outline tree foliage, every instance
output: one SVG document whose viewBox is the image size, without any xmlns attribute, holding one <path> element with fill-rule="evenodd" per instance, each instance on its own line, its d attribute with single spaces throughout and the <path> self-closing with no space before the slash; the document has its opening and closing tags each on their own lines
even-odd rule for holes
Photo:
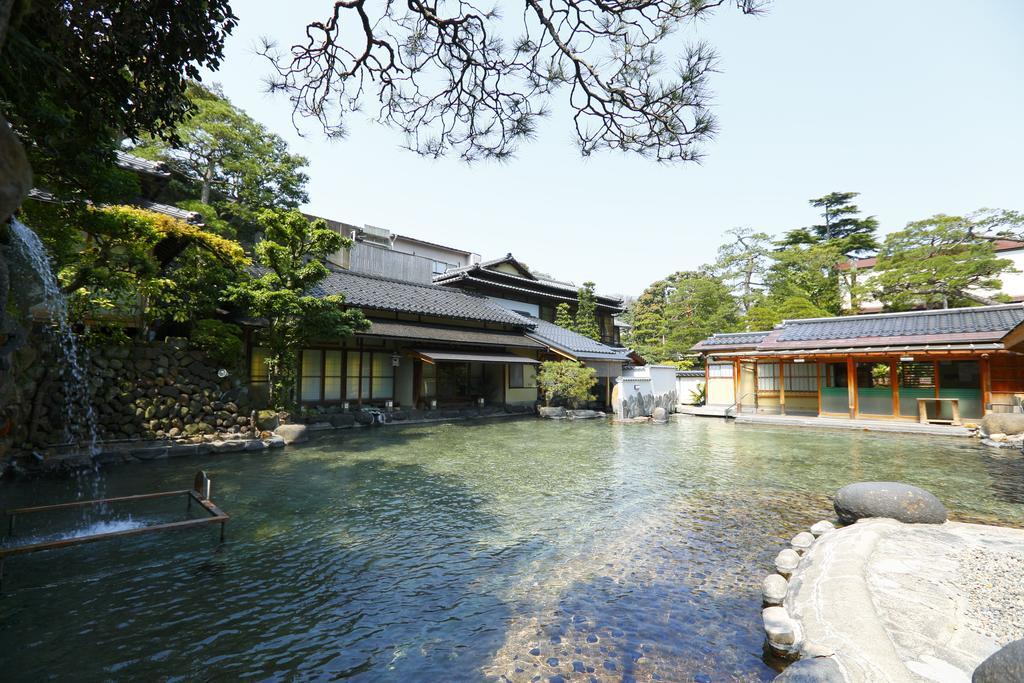
<svg viewBox="0 0 1024 683">
<path fill-rule="evenodd" d="M 790 320 L 821 317 L 829 317 L 830 313 L 816 305 L 806 297 L 797 295 L 773 296 L 764 297 L 748 310 L 742 321 L 743 327 L 749 331 L 764 331 L 772 329 L 784 320 Z"/>
<path fill-rule="evenodd" d="M 124 176 L 113 169 L 113 152 L 120 140 L 143 135 L 172 136 L 176 125 L 190 112 L 191 106 L 185 95 L 187 79 L 199 79 L 200 68 L 217 69 L 223 56 L 223 42 L 237 22 L 226 0 L 195 2 L 124 2 L 112 0 L 76 0 L 72 2 L 46 2 L 22 0 L 16 4 L 6 42 L 0 54 L 0 106 L 25 144 L 38 182 L 51 191 L 95 200 L 108 200 L 112 176 Z"/>
<path fill-rule="evenodd" d="M 726 231 L 724 235 L 725 241 L 718 247 L 718 257 L 712 269 L 731 289 L 738 301 L 740 310 L 745 313 L 754 305 L 767 285 L 767 274 L 771 264 L 772 240 L 768 234 L 741 227 Z"/>
<path fill-rule="evenodd" d="M 596 370 L 585 366 L 577 361 L 565 360 L 561 361 L 547 361 L 540 364 L 537 376 L 538 385 L 541 389 L 544 396 L 546 405 L 550 405 L 553 400 L 563 401 L 574 407 L 582 403 L 594 400 L 595 396 L 592 391 L 597 382 Z"/>
<path fill-rule="evenodd" d="M 600 340 L 600 330 L 597 319 L 595 287 L 595 283 L 587 281 L 578 291 L 578 299 L 573 329 L 578 333 L 595 340 Z"/>
<path fill-rule="evenodd" d="M 563 302 L 556 305 L 554 324 L 564 329 L 572 330 L 575 326 L 575 322 L 568 303 Z"/>
<path fill-rule="evenodd" d="M 915 308 L 945 308 L 953 306 L 997 303 L 996 294 L 1001 286 L 1000 275 L 1012 270 L 1013 263 L 1008 259 L 998 258 L 991 240 L 985 234 L 993 225 L 994 211 L 964 217 L 939 214 L 927 219 L 909 223 L 905 229 L 887 236 L 879 253 L 873 276 L 868 284 L 872 294 L 891 310 L 905 310 Z M 1000 229 L 1011 230 L 1024 225 L 1024 218 L 1010 212 L 1000 212 Z"/>
<path fill-rule="evenodd" d="M 666 320 L 665 311 L 669 295 L 674 291 L 676 282 L 685 274 L 675 273 L 648 286 L 632 305 L 628 315 L 631 326 L 624 342 L 650 363 L 660 363 L 672 358 L 668 348 L 668 328 Z"/>
<path fill-rule="evenodd" d="M 350 244 L 349 240 L 331 229 L 321 220 L 310 221 L 297 210 L 267 209 L 260 212 L 258 217 L 264 231 L 264 239 L 255 246 L 255 259 L 261 271 L 258 276 L 233 288 L 232 299 L 254 315 L 265 318 L 268 322 L 260 342 L 268 348 L 267 363 L 270 387 L 270 400 L 279 407 L 287 407 L 293 404 L 299 348 L 318 338 L 342 339 L 369 326 L 360 311 L 346 309 L 341 295 L 313 296 L 313 288 L 330 274 L 323 262 L 327 256 Z"/>
<path fill-rule="evenodd" d="M 226 200 L 252 208 L 272 207 L 296 208 L 308 199 L 305 189 L 308 177 L 301 169 L 309 163 L 304 157 L 290 153 L 285 141 L 231 103 L 218 88 L 207 88 L 194 81 L 188 85 L 187 96 L 194 110 L 193 114 L 178 124 L 174 130 L 174 139 L 170 141 L 148 136 L 132 152 L 148 158 L 165 160 L 196 185 L 199 202 L 207 205 L 216 200 Z"/>
<path fill-rule="evenodd" d="M 641 3 L 590 3 L 577 0 L 556 4 L 527 0 L 516 25 L 506 20 L 499 9 L 481 10 L 466 1 L 441 5 L 414 1 L 404 4 L 347 0 L 334 2 L 326 19 L 308 24 L 304 41 L 283 52 L 268 42 L 261 51 L 274 63 L 277 74 L 270 88 L 287 94 L 297 114 L 316 118 L 328 135 L 343 135 L 347 118 L 370 100 L 377 101 L 376 118 L 405 132 L 406 147 L 433 158 L 453 151 L 466 160 L 510 157 L 521 142 L 532 137 L 556 94 L 566 92 L 579 148 L 584 156 L 601 149 L 619 150 L 667 161 L 699 159 L 699 146 L 715 133 L 715 119 L 709 107 L 708 79 L 716 66 L 716 55 L 711 47 L 700 42 L 668 57 L 663 51 L 675 42 L 669 37 L 678 29 L 708 15 L 728 0 L 652 0 Z M 743 13 L 756 13 L 763 3 L 758 0 L 733 0 Z"/>
<path fill-rule="evenodd" d="M 739 307 L 728 287 L 712 274 L 707 272 L 686 273 L 678 279 L 674 291 L 669 298 L 665 314 L 668 333 L 668 350 L 674 358 L 688 352 L 693 346 L 713 333 L 735 331 L 740 319 Z"/>
</svg>

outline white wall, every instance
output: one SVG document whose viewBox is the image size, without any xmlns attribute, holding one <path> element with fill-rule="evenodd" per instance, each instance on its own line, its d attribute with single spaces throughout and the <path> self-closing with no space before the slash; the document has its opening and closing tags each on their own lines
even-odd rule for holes
<svg viewBox="0 0 1024 683">
<path fill-rule="evenodd" d="M 682 405 L 692 405 L 691 396 L 691 392 L 697 392 L 700 386 L 704 384 L 704 377 L 675 377 L 676 386 L 677 402 Z"/>
</svg>

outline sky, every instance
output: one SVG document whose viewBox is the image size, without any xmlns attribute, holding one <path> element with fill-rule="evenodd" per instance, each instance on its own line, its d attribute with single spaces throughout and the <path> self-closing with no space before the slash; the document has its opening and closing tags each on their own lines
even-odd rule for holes
<svg viewBox="0 0 1024 683">
<path fill-rule="evenodd" d="M 704 147 L 704 163 L 667 165 L 609 151 L 583 159 L 575 146 L 569 117 L 556 112 L 511 162 L 466 164 L 455 158 L 428 160 L 401 148 L 402 136 L 360 114 L 348 119 L 349 137 L 328 141 L 312 122 L 300 123 L 303 135 L 296 133 L 287 99 L 264 92 L 270 65 L 254 51 L 262 35 L 286 47 L 300 37 L 306 22 L 325 18 L 330 1 L 236 0 L 232 5 L 241 22 L 228 40 L 222 69 L 203 78 L 221 84 L 231 101 L 287 140 L 292 150 L 310 159 L 308 212 L 358 225 L 366 224 L 479 253 L 485 260 L 510 252 L 530 267 L 578 283 L 592 279 L 600 292 L 635 296 L 660 277 L 713 261 L 724 231 L 739 225 L 774 234 L 818 222 L 808 200 L 835 191 L 856 191 L 862 211 L 879 219 L 883 234 L 937 213 L 959 215 L 985 207 L 1024 210 L 1024 1 L 996 0 L 968 3 L 945 0 L 778 0 L 763 17 L 747 17 L 729 7 L 669 39 L 676 45 L 703 38 L 719 51 L 721 71 L 711 81 L 720 133 Z"/>
</svg>

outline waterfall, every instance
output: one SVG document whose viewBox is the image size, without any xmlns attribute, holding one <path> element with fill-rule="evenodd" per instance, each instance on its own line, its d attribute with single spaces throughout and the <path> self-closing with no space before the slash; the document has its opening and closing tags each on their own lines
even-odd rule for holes
<svg viewBox="0 0 1024 683">
<path fill-rule="evenodd" d="M 63 356 L 63 370 L 65 405 L 65 433 L 67 441 L 78 446 L 87 448 L 92 459 L 99 454 L 97 424 L 89 393 L 89 379 L 84 367 L 77 339 L 68 320 L 67 300 L 53 271 L 50 259 L 43 244 L 36 233 L 16 219 L 11 218 L 10 231 L 15 249 L 38 276 L 43 288 L 43 305 L 52 324 Z"/>
</svg>

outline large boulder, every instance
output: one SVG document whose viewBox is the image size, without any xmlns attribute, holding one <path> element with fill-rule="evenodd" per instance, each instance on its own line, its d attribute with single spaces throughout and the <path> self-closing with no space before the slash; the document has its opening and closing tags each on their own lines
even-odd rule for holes
<svg viewBox="0 0 1024 683">
<path fill-rule="evenodd" d="M 1024 681 L 1024 638 L 1011 642 L 991 655 L 976 668 L 972 676 L 972 683 L 1002 683 L 1012 681 Z"/>
<path fill-rule="evenodd" d="M 659 406 L 654 409 L 652 415 L 652 422 L 661 424 L 666 422 L 667 424 L 668 418 L 665 408 Z"/>
<path fill-rule="evenodd" d="M 898 482 L 862 482 L 844 486 L 836 494 L 834 500 L 834 509 L 840 521 L 845 524 L 851 524 L 863 518 L 891 518 L 904 523 L 943 524 L 948 518 L 946 507 L 932 494 L 921 488 Z"/>
<path fill-rule="evenodd" d="M 1018 413 L 990 413 L 983 418 L 981 424 L 981 430 L 984 434 L 989 435 L 1001 434 L 1006 435 L 1011 435 L 1024 433 L 1024 414 Z"/>
<path fill-rule="evenodd" d="M 277 412 L 272 410 L 260 410 L 257 414 L 257 426 L 262 431 L 274 431 L 279 425 L 279 416 Z"/>
<path fill-rule="evenodd" d="M 287 424 L 278 426 L 274 431 L 274 434 L 282 438 L 285 444 L 299 443 L 308 439 L 308 426 L 299 424 Z"/>
<path fill-rule="evenodd" d="M 774 683 L 836 683 L 847 680 L 842 670 L 832 657 L 815 657 L 797 661 L 785 669 L 779 676 L 774 679 Z"/>
<path fill-rule="evenodd" d="M 554 407 L 542 406 L 538 408 L 538 414 L 541 418 L 554 419 L 561 419 L 566 417 L 566 411 L 564 407 Z"/>
</svg>

